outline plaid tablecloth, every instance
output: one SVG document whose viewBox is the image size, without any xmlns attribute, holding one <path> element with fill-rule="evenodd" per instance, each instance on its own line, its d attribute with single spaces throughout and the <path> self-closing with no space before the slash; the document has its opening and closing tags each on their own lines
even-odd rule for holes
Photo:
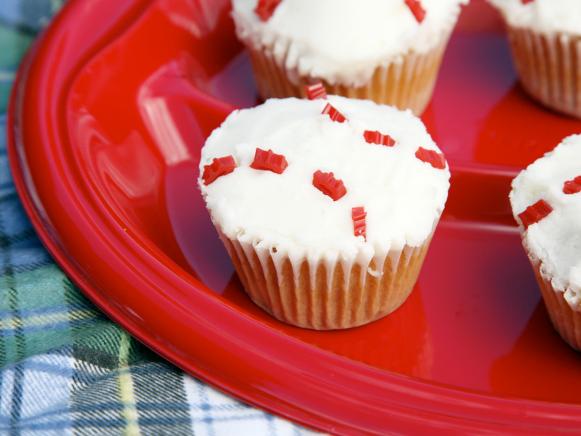
<svg viewBox="0 0 581 436">
<path fill-rule="evenodd" d="M 20 205 L 11 180 L 6 151 L 6 106 L 12 82 L 20 60 L 37 33 L 60 7 L 63 0 L 0 0 L 0 434 L 47 435 L 87 434 L 202 435 L 271 435 L 302 434 L 307 432 L 288 422 L 237 402 L 184 373 L 151 352 L 106 318 L 82 295 L 53 262 L 38 240 Z"/>
</svg>

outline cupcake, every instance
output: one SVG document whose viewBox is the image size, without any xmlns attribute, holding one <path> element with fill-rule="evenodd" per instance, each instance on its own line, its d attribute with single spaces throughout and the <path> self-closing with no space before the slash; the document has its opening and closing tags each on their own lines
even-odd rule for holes
<svg viewBox="0 0 581 436">
<path fill-rule="evenodd" d="M 434 230 L 446 202 L 450 174 L 445 159 L 419 119 L 412 114 L 368 101 L 320 95 L 318 99 L 271 99 L 256 108 L 235 111 L 208 138 L 201 152 L 199 185 L 214 224 L 231 258 L 245 290 L 255 303 L 280 320 L 293 325 L 319 330 L 340 329 L 358 326 L 380 318 L 397 309 L 412 291 Z"/>
<path fill-rule="evenodd" d="M 581 1 L 575 0 L 488 0 L 501 11 L 507 25 L 512 54 L 523 88 L 533 97 L 549 108 L 581 119 Z"/>
<path fill-rule="evenodd" d="M 275 97 L 304 97 L 304 85 L 321 80 L 329 93 L 355 98 L 370 99 L 380 103 L 394 105 L 402 109 L 408 108 L 421 115 L 431 98 L 444 51 L 459 14 L 461 4 L 466 4 L 468 0 L 232 0 L 234 20 L 238 37 L 248 48 L 260 95 L 264 99 Z"/>
<path fill-rule="evenodd" d="M 520 228 L 524 247 L 528 255 L 538 280 L 543 298 L 553 324 L 562 337 L 575 349 L 581 350 L 581 135 L 575 135 L 567 138 L 551 152 L 536 161 L 518 175 L 513 182 L 510 197 L 512 209 Z"/>
</svg>

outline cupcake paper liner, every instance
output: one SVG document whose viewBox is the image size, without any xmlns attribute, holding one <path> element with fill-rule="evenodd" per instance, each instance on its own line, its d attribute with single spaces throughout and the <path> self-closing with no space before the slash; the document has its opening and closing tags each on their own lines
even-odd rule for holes
<svg viewBox="0 0 581 436">
<path fill-rule="evenodd" d="M 374 261 L 365 267 L 355 262 L 349 271 L 345 271 L 341 262 L 337 262 L 333 270 L 328 272 L 326 262 L 320 262 L 316 267 L 316 272 L 311 275 L 311 266 L 306 259 L 299 264 L 297 272 L 293 268 L 293 264 L 289 258 L 278 259 L 278 269 L 271 252 L 259 252 L 253 244 L 231 239 L 222 234 L 221 238 L 233 262 L 239 277 L 247 293 L 256 304 L 279 320 L 292 325 L 318 330 L 344 329 L 358 326 L 374 321 L 396 310 L 407 299 L 415 284 L 430 242 L 431 237 L 422 245 L 418 247 L 405 246 L 401 251 L 391 251 L 386 258 L 383 267 L 383 274 L 377 276 L 368 272 L 368 266 L 372 271 L 376 266 Z"/>
<path fill-rule="evenodd" d="M 383 67 L 378 67 L 367 84 L 360 87 L 356 87 L 339 84 L 334 85 L 322 80 L 328 93 L 352 98 L 369 99 L 379 103 L 395 106 L 401 109 L 410 109 L 419 116 L 425 109 L 431 99 L 443 56 L 449 39 L 449 34 L 445 34 L 439 44 L 426 53 L 418 53 L 411 51 Z M 249 45 L 248 49 L 260 96 L 264 99 L 273 98 L 296 97 L 305 97 L 305 86 L 320 79 L 300 76 L 297 71 L 289 70 L 284 67 L 286 56 L 274 56 L 272 50 L 267 47 L 256 49 Z"/>
<path fill-rule="evenodd" d="M 575 37 L 564 34 L 545 35 L 528 29 L 518 28 L 508 26 L 508 33 L 514 62 L 524 89 L 534 98 L 549 108 L 581 119 L 581 37 Z"/>
<path fill-rule="evenodd" d="M 541 264 L 538 262 L 532 262 L 536 277 L 540 287 L 542 296 L 546 307 L 553 325 L 562 338 L 574 349 L 581 351 L 581 313 L 574 310 L 569 304 L 564 297 L 564 293 L 555 290 L 551 283 L 551 281 L 544 277 L 541 271 Z"/>
</svg>

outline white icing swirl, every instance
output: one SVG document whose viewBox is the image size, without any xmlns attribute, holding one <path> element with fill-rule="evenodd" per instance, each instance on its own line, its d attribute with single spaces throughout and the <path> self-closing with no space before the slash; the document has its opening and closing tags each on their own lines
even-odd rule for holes
<svg viewBox="0 0 581 436">
<path fill-rule="evenodd" d="M 215 158 L 232 154 L 238 165 L 235 171 L 206 186 L 200 178 L 199 184 L 214 223 L 223 234 L 231 238 L 300 263 L 306 258 L 313 264 L 325 259 L 332 265 L 338 260 L 349 263 L 358 262 L 366 266 L 375 257 L 381 266 L 386 255 L 407 245 L 418 247 L 428 239 L 444 207 L 448 191 L 450 174 L 448 168 L 437 169 L 415 157 L 418 147 L 439 151 L 422 122 L 409 111 L 405 112 L 369 101 L 330 96 L 329 101 L 349 120 L 343 123 L 333 122 L 321 112 L 327 102 L 323 100 L 272 99 L 255 108 L 235 111 L 209 137 L 201 152 L 200 171 Z M 344 182 L 347 194 L 335 202 L 312 185 L 313 174 L 316 170 L 329 171 Z M 282 175 L 250 168 L 257 146 L 285 156 L 288 166 Z M 351 209 L 363 205 L 367 213 L 367 241 L 354 235 Z M 393 147 L 367 143 L 362 135 L 365 130 L 378 130 L 393 137 L 397 142 Z"/>
<path fill-rule="evenodd" d="M 520 0 L 489 0 L 489 2 L 498 8 L 502 13 L 508 23 L 512 26 L 532 29 L 540 33 L 550 34 L 553 33 L 563 33 L 573 35 L 581 35 L 581 0 L 533 0 L 532 2 L 525 4 Z"/>
<path fill-rule="evenodd" d="M 524 244 L 533 261 L 540 261 L 542 276 L 551 282 L 555 290 L 563 292 L 568 303 L 576 310 L 581 310 L 581 193 L 573 194 L 564 194 L 563 189 L 564 183 L 581 175 L 581 135 L 575 135 L 567 138 L 551 152 L 536 161 L 518 175 L 513 182 L 510 197 L 512 209 L 516 219 L 520 222 L 518 215 L 539 200 L 543 199 L 553 208 L 552 212 L 536 224 L 530 225 L 526 231 L 522 227 Z"/>
<path fill-rule="evenodd" d="M 419 24 L 403 0 L 282 0 L 270 19 L 262 22 L 254 12 L 258 0 L 232 0 L 234 20 L 239 38 L 255 48 L 272 50 L 281 64 L 289 71 L 297 70 L 299 75 L 325 79 L 332 84 L 343 84 L 351 86 L 360 86 L 368 82 L 376 68 L 387 65 L 410 50 L 420 53 L 425 53 L 440 43 L 452 29 L 457 19 L 461 4 L 466 4 L 470 0 L 421 0 L 426 13 L 425 21 Z"/>
</svg>

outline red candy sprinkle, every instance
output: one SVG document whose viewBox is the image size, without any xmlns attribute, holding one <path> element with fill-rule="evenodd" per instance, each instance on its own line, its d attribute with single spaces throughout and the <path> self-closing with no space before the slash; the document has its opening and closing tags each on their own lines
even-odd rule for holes
<svg viewBox="0 0 581 436">
<path fill-rule="evenodd" d="M 519 214 L 518 216 L 522 223 L 526 230 L 529 226 L 538 222 L 547 216 L 551 213 L 553 209 L 548 203 L 541 199 L 533 205 L 529 206 L 526 210 Z"/>
<path fill-rule="evenodd" d="M 258 148 L 256 150 L 254 159 L 250 166 L 251 168 L 259 170 L 266 170 L 271 171 L 278 174 L 282 174 L 288 165 L 286 159 L 283 155 L 277 154 L 270 150 L 266 151 Z"/>
<path fill-rule="evenodd" d="M 418 23 L 422 23 L 425 18 L 426 14 L 426 12 L 421 3 L 420 0 L 405 0 L 405 2 L 408 7 L 418 22 Z"/>
<path fill-rule="evenodd" d="M 572 180 L 565 182 L 563 186 L 563 192 L 566 194 L 575 194 L 581 192 L 581 176 L 578 176 Z"/>
<path fill-rule="evenodd" d="M 259 17 L 263 21 L 267 21 L 271 17 L 281 1 L 282 0 L 259 0 L 256 7 L 254 11 Z"/>
<path fill-rule="evenodd" d="M 329 103 L 327 103 L 322 112 L 322 114 L 326 114 L 329 115 L 330 119 L 335 122 L 343 123 L 346 119 L 344 115 L 342 114 L 334 107 Z"/>
<path fill-rule="evenodd" d="M 354 236 L 363 236 L 366 240 L 366 216 L 367 214 L 364 207 L 353 207 L 352 210 L 352 218 L 354 229 Z"/>
<path fill-rule="evenodd" d="M 322 82 L 317 82 L 317 83 L 310 85 L 305 86 L 306 93 L 307 97 L 310 100 L 321 99 L 326 99 L 327 95 L 326 90 Z"/>
<path fill-rule="evenodd" d="M 416 151 L 415 155 L 418 159 L 424 162 L 428 163 L 437 169 L 446 169 L 446 162 L 444 156 L 436 151 L 427 149 L 421 147 Z"/>
<path fill-rule="evenodd" d="M 367 143 L 380 144 L 378 145 L 390 146 L 390 147 L 395 145 L 395 140 L 390 136 L 386 134 L 383 134 L 378 131 L 374 131 L 366 130 L 364 133 L 364 138 Z"/>
<path fill-rule="evenodd" d="M 521 3 L 525 5 L 533 2 L 535 0 L 521 0 Z"/>
<path fill-rule="evenodd" d="M 233 156 L 229 155 L 224 157 L 218 158 L 214 158 L 211 164 L 204 166 L 204 171 L 202 177 L 205 185 L 208 185 L 215 181 L 218 178 L 233 172 L 236 167 L 236 163 Z"/>
<path fill-rule="evenodd" d="M 333 172 L 325 173 L 319 170 L 318 170 L 313 174 L 313 185 L 324 194 L 330 197 L 335 201 L 336 201 L 343 197 L 347 191 L 341 179 L 335 179 Z"/>
</svg>

